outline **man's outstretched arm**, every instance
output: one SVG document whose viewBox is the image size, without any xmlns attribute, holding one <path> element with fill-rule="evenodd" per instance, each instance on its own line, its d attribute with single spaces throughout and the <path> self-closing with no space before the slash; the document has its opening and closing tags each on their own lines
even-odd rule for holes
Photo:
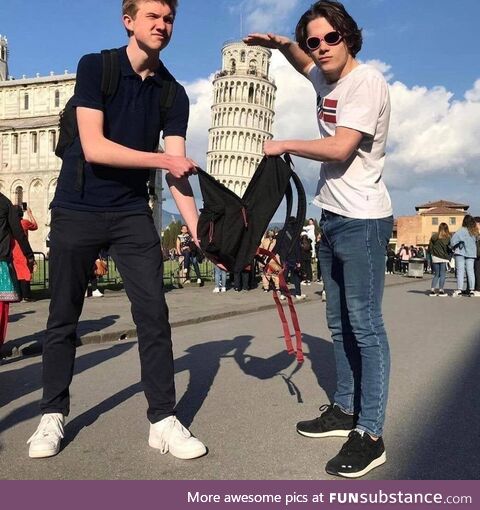
<svg viewBox="0 0 480 510">
<path fill-rule="evenodd" d="M 77 119 L 81 144 L 86 162 L 120 168 L 128 168 L 149 169 L 164 168 L 176 178 L 190 175 L 195 172 L 196 163 L 185 157 L 185 150 L 181 155 L 162 153 L 147 152 L 131 149 L 107 139 L 103 134 L 104 114 L 101 110 L 83 107 L 77 107 Z"/>
<path fill-rule="evenodd" d="M 278 49 L 285 57 L 290 64 L 302 75 L 307 76 L 309 70 L 313 63 L 312 59 L 300 48 L 298 44 L 287 37 L 271 33 L 262 34 L 260 33 L 252 33 L 243 39 L 246 44 L 252 46 L 256 45 L 272 49 Z"/>
<path fill-rule="evenodd" d="M 172 172 L 166 173 L 166 181 L 180 213 L 184 220 L 195 243 L 198 245 L 197 234 L 198 212 L 190 183 L 187 176 L 178 178 Z M 164 138 L 165 146 L 165 154 L 174 157 L 185 157 L 186 152 L 185 139 L 180 136 L 168 136 Z"/>
</svg>

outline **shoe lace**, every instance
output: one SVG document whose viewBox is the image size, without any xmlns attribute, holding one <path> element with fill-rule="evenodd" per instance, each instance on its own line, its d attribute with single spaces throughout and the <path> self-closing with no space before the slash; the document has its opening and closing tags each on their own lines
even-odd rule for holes
<svg viewBox="0 0 480 510">
<path fill-rule="evenodd" d="M 27 444 L 28 444 L 38 439 L 49 439 L 56 440 L 58 437 L 63 438 L 64 436 L 63 424 L 61 420 L 58 416 L 50 415 L 43 416 L 39 425 L 37 429 L 33 435 L 28 439 Z"/>
<path fill-rule="evenodd" d="M 355 454 L 359 454 L 363 456 L 365 452 L 365 440 L 363 436 L 357 431 L 353 430 L 349 435 L 346 443 L 342 447 L 340 453 L 346 456 L 350 456 Z"/>
<path fill-rule="evenodd" d="M 331 404 L 324 404 L 319 407 L 319 411 L 322 413 L 322 416 L 332 411 L 333 409 L 333 405 Z"/>
<path fill-rule="evenodd" d="M 191 436 L 190 432 L 176 419 L 176 417 L 172 416 L 161 433 L 160 440 L 160 450 L 162 454 L 166 454 L 169 450 L 169 444 L 171 436 L 173 431 L 176 430 L 187 439 Z"/>
</svg>

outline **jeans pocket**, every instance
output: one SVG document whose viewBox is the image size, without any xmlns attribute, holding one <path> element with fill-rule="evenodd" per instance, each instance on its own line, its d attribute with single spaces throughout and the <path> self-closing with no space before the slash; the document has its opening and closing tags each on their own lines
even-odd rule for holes
<svg viewBox="0 0 480 510">
<path fill-rule="evenodd" d="M 375 220 L 376 227 L 377 239 L 379 246 L 386 249 L 392 234 L 393 226 L 393 216 L 379 219 Z"/>
</svg>

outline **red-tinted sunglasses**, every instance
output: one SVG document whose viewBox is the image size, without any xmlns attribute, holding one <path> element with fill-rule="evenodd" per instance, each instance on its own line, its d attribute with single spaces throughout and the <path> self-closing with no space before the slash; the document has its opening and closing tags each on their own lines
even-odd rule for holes
<svg viewBox="0 0 480 510">
<path fill-rule="evenodd" d="M 333 31 L 328 33 L 322 38 L 315 36 L 308 37 L 306 40 L 306 46 L 310 51 L 314 51 L 320 47 L 322 41 L 324 41 L 327 45 L 332 46 L 336 45 L 340 43 L 342 39 L 342 35 L 337 31 Z"/>
</svg>

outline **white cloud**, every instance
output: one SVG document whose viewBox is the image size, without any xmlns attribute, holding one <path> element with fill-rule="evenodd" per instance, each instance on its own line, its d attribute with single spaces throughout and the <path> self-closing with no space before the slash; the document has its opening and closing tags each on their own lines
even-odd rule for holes
<svg viewBox="0 0 480 510">
<path fill-rule="evenodd" d="M 417 86 L 409 87 L 398 80 L 390 83 L 392 110 L 387 158 L 384 177 L 391 191 L 409 190 L 409 196 L 424 195 L 424 190 L 432 186 L 433 180 L 437 183 L 442 182 L 444 196 L 436 196 L 431 198 L 460 199 L 459 177 L 463 183 L 480 181 L 480 78 L 461 99 L 455 99 L 453 93 L 440 86 L 430 88 Z M 312 139 L 318 136 L 315 114 L 315 93 L 307 80 L 294 71 L 280 54 L 274 50 L 271 65 L 271 73 L 277 85 L 275 121 L 273 131 L 276 139 Z M 212 85 L 213 76 L 186 84 L 191 103 L 190 124 L 187 143 L 190 155 L 204 167 L 208 143 L 208 131 L 211 121 Z M 312 196 L 318 175 L 318 163 L 296 158 L 297 169 L 304 180 L 308 195 Z M 391 66 L 381 61 L 368 61 L 388 77 L 392 77 Z M 463 200 L 468 200 L 463 186 Z"/>
<path fill-rule="evenodd" d="M 475 81 L 474 86 L 472 89 L 466 92 L 465 97 L 467 101 L 475 102 L 479 102 L 480 100 L 480 79 L 479 79 Z"/>
<path fill-rule="evenodd" d="M 290 29 L 292 22 L 292 14 L 300 4 L 300 0 L 245 0 L 230 10 L 243 14 L 244 18 L 245 32 L 281 32 L 288 28 Z"/>
</svg>

